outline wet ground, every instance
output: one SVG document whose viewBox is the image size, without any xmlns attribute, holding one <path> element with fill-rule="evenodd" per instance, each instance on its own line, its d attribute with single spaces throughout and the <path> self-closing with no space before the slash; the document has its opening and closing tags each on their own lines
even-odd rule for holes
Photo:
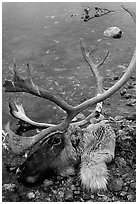
<svg viewBox="0 0 138 204">
<path fill-rule="evenodd" d="M 80 38 L 84 39 L 87 48 L 90 49 L 93 45 L 96 50 L 95 59 L 99 60 L 104 56 L 106 51 L 110 50 L 110 55 L 100 70 L 105 79 L 104 86 L 107 88 L 116 82 L 116 79 L 120 77 L 124 72 L 132 56 L 135 45 L 135 27 L 129 15 L 122 10 L 119 3 L 32 3 L 3 3 L 3 34 L 2 38 L 3 42 L 2 50 L 3 82 L 5 78 L 11 79 L 11 74 L 9 70 L 9 66 L 13 67 L 13 61 L 16 60 L 18 66 L 21 74 L 25 76 L 25 64 L 29 62 L 31 66 L 32 75 L 34 80 L 37 84 L 55 92 L 66 100 L 69 104 L 76 105 L 95 95 L 95 82 L 88 66 L 82 56 L 79 44 Z M 135 111 L 135 72 L 133 76 L 126 85 L 109 99 L 104 102 L 104 112 L 106 116 L 115 118 L 116 116 L 123 117 L 112 124 L 117 135 L 116 158 L 109 167 L 112 173 L 112 182 L 104 196 L 90 195 L 82 190 L 80 184 L 76 178 L 72 178 L 72 191 L 67 193 L 69 181 L 57 181 L 53 183 L 47 189 L 46 184 L 33 189 L 26 188 L 18 184 L 14 175 L 6 170 L 3 164 L 3 185 L 11 183 L 13 186 L 8 191 L 6 187 L 3 187 L 3 201 L 67 201 L 66 195 L 71 194 L 71 201 L 82 201 L 86 200 L 97 201 L 135 201 Z M 18 93 L 20 94 L 11 94 L 5 93 L 3 88 L 3 127 L 9 119 L 14 125 L 15 119 L 9 114 L 8 105 L 9 98 L 22 98 L 23 104 L 28 116 L 32 119 L 41 122 L 51 122 L 56 123 L 63 118 L 64 114 L 57 106 L 48 101 L 34 97 L 28 94 Z M 117 12 L 106 15 L 100 18 L 95 18 L 85 23 L 82 18 L 84 11 L 88 6 L 91 8 L 97 6 L 115 10 Z M 108 26 L 117 26 L 123 30 L 123 36 L 119 39 L 113 39 L 104 37 L 103 32 Z M 131 3 L 124 4 L 135 10 L 135 4 Z M 29 192 L 34 193 L 34 198 L 27 197 Z M 117 182 L 120 186 L 117 190 L 113 188 Z M 4 149 L 3 157 L 6 158 L 6 153 Z M 126 89 L 126 95 L 122 94 L 124 89 Z M 119 130 L 124 131 L 122 134 Z M 123 122 L 116 122 L 121 120 Z"/>
</svg>

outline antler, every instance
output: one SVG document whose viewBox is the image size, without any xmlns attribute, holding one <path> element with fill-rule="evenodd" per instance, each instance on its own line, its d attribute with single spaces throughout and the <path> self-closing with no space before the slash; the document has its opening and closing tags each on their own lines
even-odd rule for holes
<svg viewBox="0 0 138 204">
<path fill-rule="evenodd" d="M 14 102 L 9 102 L 9 106 L 11 115 L 16 118 L 28 123 L 32 125 L 37 127 L 44 128 L 55 126 L 54 124 L 42 123 L 36 122 L 27 117 L 24 109 L 22 104 L 21 103 L 19 104 L 18 102 L 18 105 L 16 100 L 12 101 Z"/>
<path fill-rule="evenodd" d="M 91 106 L 97 103 L 97 111 L 101 112 L 102 106 L 101 102 L 110 96 L 114 93 L 124 85 L 131 75 L 135 68 L 136 58 L 136 50 L 134 53 L 130 63 L 129 64 L 126 72 L 117 83 L 107 90 L 108 91 L 103 92 L 103 78 L 99 75 L 98 68 L 103 64 L 109 53 L 107 53 L 103 60 L 96 64 L 95 65 L 90 57 L 90 53 L 87 52 L 84 47 L 81 40 L 81 47 L 82 53 L 97 81 L 97 95 L 94 97 L 74 107 L 68 104 L 62 99 L 51 92 L 43 89 L 34 84 L 30 73 L 29 64 L 27 64 L 27 77 L 24 79 L 20 77 L 16 69 L 16 64 L 14 64 L 13 77 L 13 81 L 6 80 L 4 84 L 5 90 L 7 92 L 26 92 L 49 100 L 55 103 L 67 112 L 67 116 L 64 121 L 57 125 L 47 124 L 43 124 L 46 128 L 48 125 L 48 128 L 43 130 L 39 133 L 31 137 L 22 137 L 15 134 L 10 128 L 9 122 L 6 126 L 6 130 L 8 134 L 6 138 L 9 145 L 14 152 L 18 154 L 22 153 L 22 152 L 35 144 L 46 137 L 51 137 L 50 133 L 58 131 L 64 131 L 68 127 L 72 120 L 77 114 Z M 31 120 L 26 116 L 22 107 L 16 104 L 17 111 L 13 110 L 13 115 L 23 120 Z M 124 10 L 126 10 L 132 17 L 135 23 L 136 20 L 135 13 L 134 13 L 127 9 L 122 6 Z M 81 121 L 82 123 L 88 120 L 92 116 L 92 112 L 85 120 L 85 121 Z"/>
</svg>

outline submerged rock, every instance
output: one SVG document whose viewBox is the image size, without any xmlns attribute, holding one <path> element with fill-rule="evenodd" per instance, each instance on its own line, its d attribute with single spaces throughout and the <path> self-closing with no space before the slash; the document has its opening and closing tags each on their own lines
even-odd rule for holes
<svg viewBox="0 0 138 204">
<path fill-rule="evenodd" d="M 28 198 L 30 199 L 34 199 L 35 197 L 35 193 L 33 192 L 29 192 L 27 195 Z"/>
<path fill-rule="evenodd" d="M 116 27 L 111 27 L 107 28 L 104 32 L 104 36 L 108 37 L 117 38 L 121 38 L 122 34 L 122 32 L 120 28 Z"/>
</svg>

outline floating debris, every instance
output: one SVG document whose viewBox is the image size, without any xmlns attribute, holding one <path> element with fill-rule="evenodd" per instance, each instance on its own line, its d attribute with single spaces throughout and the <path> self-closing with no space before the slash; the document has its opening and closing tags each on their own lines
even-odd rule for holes
<svg viewBox="0 0 138 204">
<path fill-rule="evenodd" d="M 49 54 L 50 52 L 50 50 L 48 50 L 44 53 Z"/>
<path fill-rule="evenodd" d="M 68 70 L 66 69 L 68 68 L 55 68 L 54 70 L 59 72 L 64 71 Z"/>
<path fill-rule="evenodd" d="M 54 23 L 54 24 L 58 24 L 60 22 L 57 21 L 55 22 Z"/>
<path fill-rule="evenodd" d="M 73 17 L 78 15 L 80 14 L 70 14 L 70 17 Z"/>
<path fill-rule="evenodd" d="M 118 65 L 118 68 L 121 68 L 126 69 L 126 67 L 122 65 Z"/>
<path fill-rule="evenodd" d="M 54 16 L 45 16 L 45 18 L 52 18 L 52 19 L 56 17 Z"/>
<path fill-rule="evenodd" d="M 57 40 L 56 40 L 54 40 L 57 44 L 61 42 Z"/>
<path fill-rule="evenodd" d="M 59 58 L 60 57 L 55 57 L 54 60 L 58 60 Z"/>
</svg>

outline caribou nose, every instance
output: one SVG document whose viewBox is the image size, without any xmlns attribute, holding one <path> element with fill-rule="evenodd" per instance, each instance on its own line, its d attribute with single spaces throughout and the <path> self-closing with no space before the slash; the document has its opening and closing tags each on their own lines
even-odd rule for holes
<svg viewBox="0 0 138 204">
<path fill-rule="evenodd" d="M 24 185 L 29 187 L 30 186 L 34 186 L 38 184 L 39 182 L 39 175 L 35 175 L 31 176 L 32 175 L 25 177 L 22 175 L 20 175 L 17 180 L 18 180 L 18 182 L 23 184 Z"/>
<path fill-rule="evenodd" d="M 32 184 L 36 183 L 38 179 L 38 175 L 34 175 L 36 176 L 30 176 L 26 177 L 26 182 Z"/>
</svg>

